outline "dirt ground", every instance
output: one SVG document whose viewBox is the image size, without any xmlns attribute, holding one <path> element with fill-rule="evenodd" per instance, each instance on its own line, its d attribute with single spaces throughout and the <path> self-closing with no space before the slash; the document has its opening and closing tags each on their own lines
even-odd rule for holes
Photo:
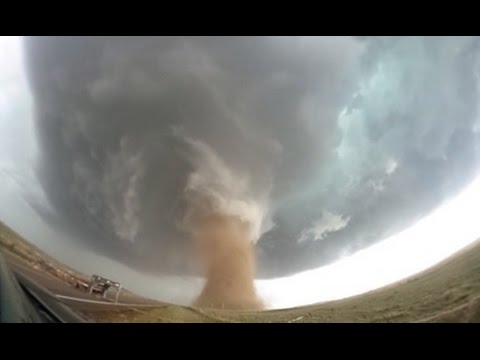
<svg viewBox="0 0 480 360">
<path fill-rule="evenodd" d="M 113 306 L 105 307 L 97 306 L 93 309 L 87 308 L 80 310 L 84 315 L 96 322 L 263 322 L 267 323 L 274 322 L 298 323 L 305 322 L 480 322 L 480 240 L 476 242 L 432 268 L 395 284 L 361 295 L 342 300 L 291 309 L 252 312 L 223 310 L 205 310 L 182 306 L 163 304 L 151 307 L 128 308 Z M 0 223 L 0 245 L 4 251 L 12 252 L 23 258 L 41 271 L 47 271 L 68 282 L 71 276 L 85 280 L 85 276 L 48 257 L 38 249 L 31 245 L 7 227 Z"/>
</svg>

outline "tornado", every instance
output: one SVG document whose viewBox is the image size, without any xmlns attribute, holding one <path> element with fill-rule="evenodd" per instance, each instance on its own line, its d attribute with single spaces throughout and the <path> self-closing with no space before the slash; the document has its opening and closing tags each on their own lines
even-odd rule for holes
<svg viewBox="0 0 480 360">
<path fill-rule="evenodd" d="M 256 293 L 254 284 L 255 270 L 255 259 L 254 246 L 247 236 L 247 225 L 238 218 L 224 214 L 216 213 L 203 215 L 193 230 L 193 241 L 206 278 L 205 286 L 193 305 L 197 307 L 239 310 L 261 310 L 264 306 Z"/>
<path fill-rule="evenodd" d="M 264 307 L 257 295 L 254 283 L 256 267 L 255 244 L 263 232 L 267 231 L 271 225 L 268 215 L 268 187 L 259 193 L 253 186 L 248 176 L 230 166 L 206 143 L 196 140 L 177 132 L 176 137 L 186 145 L 186 157 L 194 170 L 189 176 L 183 195 L 185 213 L 182 225 L 189 235 L 202 274 L 206 281 L 203 289 L 193 304 L 195 307 L 240 310 L 259 310 Z"/>
</svg>

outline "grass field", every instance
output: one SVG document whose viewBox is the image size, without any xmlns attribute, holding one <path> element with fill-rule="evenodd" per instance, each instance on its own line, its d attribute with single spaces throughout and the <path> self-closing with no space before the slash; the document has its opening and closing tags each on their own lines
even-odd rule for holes
<svg viewBox="0 0 480 360">
<path fill-rule="evenodd" d="M 96 311 L 89 314 L 98 321 L 111 322 L 225 322 L 321 322 L 480 322 L 480 242 L 479 241 L 432 268 L 395 284 L 361 295 L 342 300 L 289 309 L 258 312 L 244 312 L 217 310 L 203 310 L 172 305 L 166 305 L 158 308 L 129 310 L 119 309 L 108 311 Z"/>
</svg>

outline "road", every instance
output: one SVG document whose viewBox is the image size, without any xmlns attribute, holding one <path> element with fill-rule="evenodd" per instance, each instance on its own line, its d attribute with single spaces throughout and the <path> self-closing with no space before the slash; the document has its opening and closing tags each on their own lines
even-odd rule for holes
<svg viewBox="0 0 480 360">
<path fill-rule="evenodd" d="M 90 294 L 86 292 L 75 288 L 69 284 L 41 270 L 37 270 L 15 255 L 4 252 L 3 254 L 10 267 L 16 275 L 20 283 L 30 290 L 41 302 L 61 313 L 71 322 L 88 321 L 94 321 L 94 318 L 85 318 L 84 312 L 91 314 L 100 311 L 121 309 L 123 310 L 142 311 L 138 308 L 165 306 L 165 304 L 156 301 L 135 296 L 129 293 L 120 293 L 118 303 L 114 303 L 114 300 L 110 298 L 105 299 L 98 295 Z"/>
</svg>

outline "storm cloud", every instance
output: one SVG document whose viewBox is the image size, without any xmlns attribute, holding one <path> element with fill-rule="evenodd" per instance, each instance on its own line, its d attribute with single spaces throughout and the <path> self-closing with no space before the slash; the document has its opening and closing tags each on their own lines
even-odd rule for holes
<svg viewBox="0 0 480 360">
<path fill-rule="evenodd" d="M 39 141 L 38 175 L 53 210 L 40 210 L 44 216 L 71 231 L 91 248 L 145 272 L 180 274 L 195 273 L 187 227 L 193 192 L 199 205 L 205 206 L 205 193 L 228 213 L 242 217 L 251 225 L 250 239 L 256 243 L 259 277 L 279 276 L 319 266 L 377 241 L 417 220 L 460 189 L 475 174 L 478 167 L 478 98 L 479 50 L 477 37 L 397 37 L 393 38 L 309 37 L 35 37 L 25 39 L 26 63 L 35 105 L 36 130 Z"/>
</svg>

